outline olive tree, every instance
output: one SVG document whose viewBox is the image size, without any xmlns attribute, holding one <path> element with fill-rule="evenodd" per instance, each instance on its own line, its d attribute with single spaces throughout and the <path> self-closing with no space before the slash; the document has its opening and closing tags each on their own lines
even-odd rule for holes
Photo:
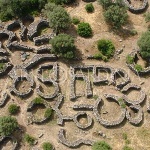
<svg viewBox="0 0 150 150">
<path fill-rule="evenodd" d="M 4 117 L 0 117 L 0 135 L 3 136 L 8 136 L 12 134 L 18 127 L 18 123 L 16 119 L 10 116 L 2 116 Z"/>
<path fill-rule="evenodd" d="M 127 22 L 128 16 L 126 7 L 122 7 L 118 5 L 112 5 L 104 12 L 104 16 L 106 21 L 107 22 L 115 28 L 118 28 L 116 29 L 120 28 Z"/>
<path fill-rule="evenodd" d="M 74 58 L 75 54 L 75 49 L 76 49 L 74 44 L 74 40 L 70 35 L 64 34 L 59 34 L 59 35 L 54 37 L 50 42 L 52 45 L 52 52 L 57 55 L 61 57 L 63 57 L 67 59 L 69 59 Z"/>
<path fill-rule="evenodd" d="M 137 43 L 140 49 L 140 53 L 142 57 L 143 58 L 149 60 L 150 58 L 150 31 L 146 31 L 148 32 L 143 33 L 141 37 L 139 39 Z"/>
<path fill-rule="evenodd" d="M 71 18 L 70 16 L 64 8 L 60 6 L 57 6 L 53 4 L 48 3 L 45 7 L 45 10 L 43 10 L 44 14 L 46 14 L 47 17 L 49 22 L 50 27 L 54 29 L 56 32 L 60 32 L 62 30 L 66 29 L 70 26 L 71 22 Z"/>
</svg>

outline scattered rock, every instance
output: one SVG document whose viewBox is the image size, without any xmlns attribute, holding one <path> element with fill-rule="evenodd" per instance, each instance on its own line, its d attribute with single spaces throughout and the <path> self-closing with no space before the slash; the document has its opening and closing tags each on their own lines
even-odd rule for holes
<svg viewBox="0 0 150 150">
<path fill-rule="evenodd" d="M 40 134 L 39 134 L 38 138 L 40 138 L 45 134 L 42 133 Z"/>
</svg>

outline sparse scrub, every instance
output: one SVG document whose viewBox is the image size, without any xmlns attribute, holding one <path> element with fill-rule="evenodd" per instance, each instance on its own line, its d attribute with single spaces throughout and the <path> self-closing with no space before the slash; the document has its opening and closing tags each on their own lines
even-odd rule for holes
<svg viewBox="0 0 150 150">
<path fill-rule="evenodd" d="M 33 144 L 34 146 L 35 138 L 28 134 L 25 134 L 24 138 L 27 143 L 32 146 Z"/>
<path fill-rule="evenodd" d="M 53 150 L 53 148 L 52 144 L 48 142 L 44 142 L 42 146 L 43 150 Z"/>
<path fill-rule="evenodd" d="M 127 63 L 129 64 L 133 64 L 134 62 L 134 60 L 135 58 L 129 55 L 127 55 L 126 60 Z"/>
<path fill-rule="evenodd" d="M 80 21 L 77 17 L 73 17 L 72 19 L 72 23 L 76 25 L 80 23 Z"/>
<path fill-rule="evenodd" d="M 138 72 L 142 71 L 143 69 L 141 65 L 137 64 L 135 66 L 135 70 Z"/>
<path fill-rule="evenodd" d="M 112 149 L 109 144 L 104 141 L 97 141 L 99 142 L 95 142 L 92 146 L 92 150 L 112 150 Z"/>
</svg>

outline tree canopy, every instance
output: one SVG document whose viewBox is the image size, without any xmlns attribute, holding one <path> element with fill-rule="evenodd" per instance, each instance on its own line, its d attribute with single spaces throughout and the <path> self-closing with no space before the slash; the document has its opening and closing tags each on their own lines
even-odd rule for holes
<svg viewBox="0 0 150 150">
<path fill-rule="evenodd" d="M 109 7 L 108 8 L 104 13 L 105 20 L 115 28 L 120 28 L 127 22 L 128 16 L 127 12 L 126 7 L 122 7 L 116 4 L 117 5 L 112 5 Z"/>
<path fill-rule="evenodd" d="M 141 37 L 140 38 L 137 43 L 140 49 L 140 53 L 143 58 L 146 59 L 150 59 L 150 31 L 146 31 L 148 32 L 143 33 Z"/>
<path fill-rule="evenodd" d="M 28 14 L 32 14 L 34 11 L 38 11 L 37 12 L 41 10 L 44 6 L 46 4 L 47 0 L 0 0 L 0 18 L 2 21 L 6 21 L 13 18 L 14 17 L 22 17 Z"/>
<path fill-rule="evenodd" d="M 0 117 L 0 135 L 3 136 L 8 136 L 12 134 L 18 127 L 18 123 L 16 119 L 10 116 L 2 116 L 4 117 Z"/>
<path fill-rule="evenodd" d="M 64 34 L 59 34 L 59 35 L 53 38 L 50 42 L 52 45 L 52 52 L 57 55 L 58 55 L 67 59 L 70 59 L 74 57 L 75 55 L 75 49 L 76 49 L 74 44 L 74 40 L 70 35 Z"/>
<path fill-rule="evenodd" d="M 62 30 L 66 29 L 70 26 L 71 22 L 71 18 L 69 14 L 67 12 L 63 7 L 54 5 L 54 4 L 49 3 L 45 6 L 45 10 L 43 10 L 44 14 L 47 16 L 49 23 L 50 27 L 54 29 L 54 30 L 58 32 Z"/>
</svg>

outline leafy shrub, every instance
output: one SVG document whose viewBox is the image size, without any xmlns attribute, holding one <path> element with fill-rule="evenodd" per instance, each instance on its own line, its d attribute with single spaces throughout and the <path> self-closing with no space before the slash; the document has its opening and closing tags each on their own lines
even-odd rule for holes
<svg viewBox="0 0 150 150">
<path fill-rule="evenodd" d="M 124 146 L 123 149 L 124 150 L 134 150 L 128 146 Z"/>
<path fill-rule="evenodd" d="M 83 23 L 79 23 L 77 30 L 77 32 L 80 36 L 84 37 L 88 37 L 92 36 L 92 31 L 91 27 L 89 23 L 87 23 L 81 22 Z"/>
<path fill-rule="evenodd" d="M 47 142 L 45 142 L 45 144 L 44 142 L 42 146 L 43 150 L 53 150 L 53 147 L 51 143 Z"/>
<path fill-rule="evenodd" d="M 103 55 L 100 53 L 96 54 L 94 56 L 95 59 L 102 59 Z"/>
<path fill-rule="evenodd" d="M 123 133 L 122 136 L 124 140 L 127 140 L 127 133 Z"/>
<path fill-rule="evenodd" d="M 111 5 L 104 13 L 104 17 L 106 21 L 107 22 L 112 26 L 117 29 L 121 28 L 127 21 L 128 17 L 127 11 L 125 7 L 121 7 L 118 5 Z"/>
<path fill-rule="evenodd" d="M 130 34 L 133 36 L 138 34 L 138 32 L 137 31 L 133 29 L 134 30 L 130 30 Z"/>
<path fill-rule="evenodd" d="M 75 54 L 75 49 L 76 49 L 74 44 L 74 40 L 70 35 L 64 34 L 59 34 L 59 35 L 54 37 L 50 42 L 52 45 L 52 52 L 55 54 L 65 58 L 68 59 L 74 58 Z"/>
<path fill-rule="evenodd" d="M 47 108 L 45 112 L 44 117 L 49 118 L 51 117 L 52 113 L 52 109 L 51 108 Z"/>
<path fill-rule="evenodd" d="M 11 104 L 8 108 L 9 113 L 13 115 L 14 114 L 18 113 L 20 108 L 20 107 L 15 104 Z"/>
<path fill-rule="evenodd" d="M 146 31 L 148 32 L 143 33 L 141 37 L 140 38 L 137 43 L 140 49 L 140 53 L 143 59 L 147 59 L 147 61 L 150 57 L 150 31 Z"/>
<path fill-rule="evenodd" d="M 3 70 L 4 69 L 5 63 L 0 63 L 0 70 Z"/>
<path fill-rule="evenodd" d="M 118 101 L 123 109 L 124 108 L 126 107 L 126 106 L 122 98 L 118 99 Z"/>
<path fill-rule="evenodd" d="M 104 141 L 97 141 L 99 142 L 95 142 L 92 146 L 92 150 L 112 150 L 112 148 Z"/>
<path fill-rule="evenodd" d="M 126 60 L 127 63 L 129 64 L 133 64 L 135 58 L 129 55 L 127 55 Z"/>
<path fill-rule="evenodd" d="M 92 3 L 90 3 L 86 5 L 85 8 L 88 13 L 92 13 L 94 11 L 94 7 Z"/>
<path fill-rule="evenodd" d="M 72 23 L 76 25 L 80 23 L 80 20 L 78 18 L 74 17 L 72 19 Z"/>
<path fill-rule="evenodd" d="M 41 97 L 37 97 L 32 101 L 36 104 L 42 104 L 43 103 L 43 99 Z"/>
<path fill-rule="evenodd" d="M 126 146 L 127 145 L 131 143 L 132 142 L 128 139 L 126 140 L 125 141 Z"/>
<path fill-rule="evenodd" d="M 35 140 L 36 139 L 28 134 L 25 134 L 24 138 L 26 142 L 30 145 L 34 145 Z"/>
<path fill-rule="evenodd" d="M 114 55 L 115 49 L 114 45 L 113 44 L 110 40 L 108 40 L 102 39 L 98 41 L 97 46 L 99 51 L 105 56 L 109 59 L 110 58 Z"/>
<path fill-rule="evenodd" d="M 137 64 L 135 66 L 135 70 L 138 72 L 142 71 L 143 69 L 141 65 Z"/>
<path fill-rule="evenodd" d="M 8 136 L 12 134 L 18 127 L 18 123 L 16 119 L 17 118 L 14 118 L 10 116 L 2 116 L 4 117 L 0 117 L 0 136 Z"/>
</svg>

